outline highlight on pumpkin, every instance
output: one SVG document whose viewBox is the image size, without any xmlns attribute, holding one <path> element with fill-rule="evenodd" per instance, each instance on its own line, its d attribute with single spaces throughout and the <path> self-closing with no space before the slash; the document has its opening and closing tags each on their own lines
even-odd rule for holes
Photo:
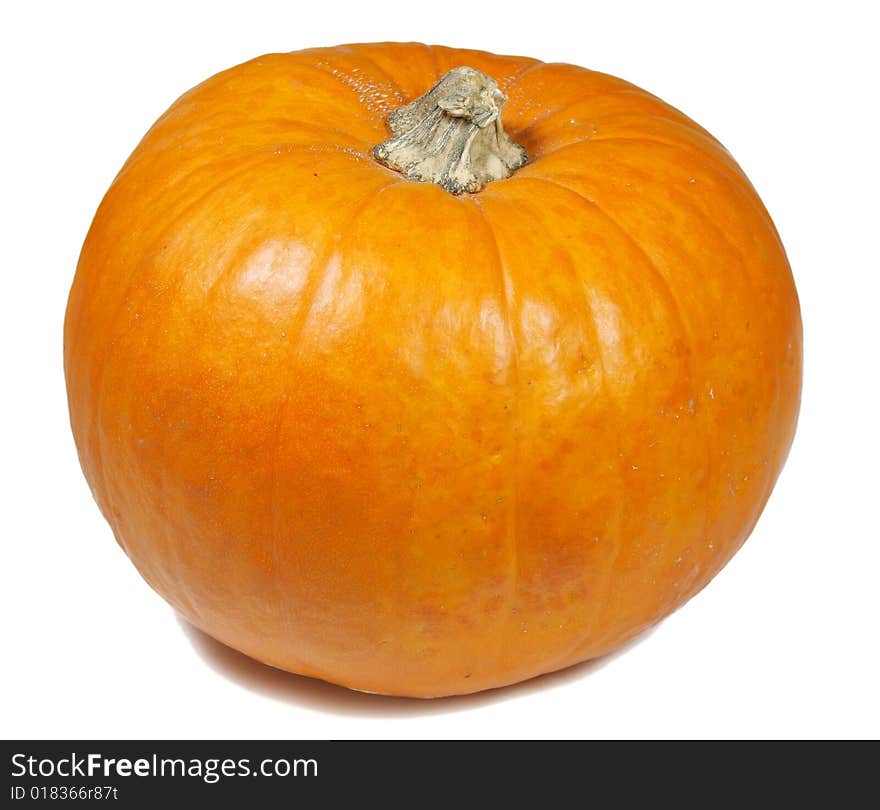
<svg viewBox="0 0 880 810">
<path fill-rule="evenodd" d="M 749 536 L 781 470 L 794 435 L 801 385 L 801 321 L 791 270 L 769 214 L 742 170 L 715 138 L 674 107 L 621 79 L 573 65 L 416 44 L 381 43 L 265 55 L 214 76 L 179 98 L 142 139 L 108 191 L 85 239 L 65 314 L 64 360 L 72 430 L 85 476 L 118 543 L 151 587 L 190 622 L 228 646 L 278 668 L 368 692 L 426 698 L 497 688 L 607 654 L 670 614 L 705 587 Z"/>
</svg>

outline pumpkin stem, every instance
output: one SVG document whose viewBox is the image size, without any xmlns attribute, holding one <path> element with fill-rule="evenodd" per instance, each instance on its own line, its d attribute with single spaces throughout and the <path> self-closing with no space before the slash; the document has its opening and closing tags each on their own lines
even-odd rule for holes
<svg viewBox="0 0 880 810">
<path fill-rule="evenodd" d="M 374 158 L 385 166 L 401 172 L 410 180 L 436 183 L 452 194 L 478 191 L 490 182 L 508 177 L 528 160 L 525 149 L 511 141 L 501 125 L 501 108 L 507 99 L 492 78 L 470 67 L 460 66 L 448 72 L 425 94 L 393 112 L 386 123 L 393 137 L 375 147 L 372 152 Z"/>
</svg>

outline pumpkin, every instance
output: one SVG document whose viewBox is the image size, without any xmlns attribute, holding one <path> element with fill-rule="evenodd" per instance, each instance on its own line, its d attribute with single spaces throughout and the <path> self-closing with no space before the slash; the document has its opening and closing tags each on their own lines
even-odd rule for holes
<svg viewBox="0 0 880 810">
<path fill-rule="evenodd" d="M 718 141 L 679 111 L 626 81 L 579 67 L 467 50 L 388 42 L 267 55 L 221 73 L 181 96 L 148 132 L 106 192 L 82 250 L 65 317 L 65 365 L 71 423 L 83 470 L 115 537 L 145 580 L 189 621 L 223 643 L 276 667 L 370 692 L 431 698 L 498 687 L 606 654 L 666 616 L 703 588 L 750 535 L 793 441 L 800 395 L 802 339 L 798 301 L 786 255 L 770 217 L 740 167 Z"/>
</svg>

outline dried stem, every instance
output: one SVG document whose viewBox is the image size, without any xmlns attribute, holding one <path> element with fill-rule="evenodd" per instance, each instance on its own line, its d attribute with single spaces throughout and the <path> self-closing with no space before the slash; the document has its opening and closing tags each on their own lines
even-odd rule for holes
<svg viewBox="0 0 880 810">
<path fill-rule="evenodd" d="M 383 165 L 401 172 L 411 180 L 436 183 L 451 193 L 477 192 L 490 182 L 508 177 L 528 160 L 525 150 L 510 140 L 502 126 L 501 108 L 507 99 L 492 78 L 472 68 L 461 66 L 450 71 L 427 93 L 391 114 L 387 123 L 392 137 L 374 148 L 373 157 Z"/>
</svg>

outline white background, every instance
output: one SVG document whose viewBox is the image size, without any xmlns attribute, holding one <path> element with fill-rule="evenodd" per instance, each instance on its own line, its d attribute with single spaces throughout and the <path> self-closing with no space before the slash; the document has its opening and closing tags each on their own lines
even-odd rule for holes
<svg viewBox="0 0 880 810">
<path fill-rule="evenodd" d="M 875 737 L 880 735 L 878 630 L 880 578 L 878 402 L 880 175 L 878 171 L 880 67 L 869 3 L 566 3 L 543 0 L 505 12 L 501 2 L 318 2 L 302 13 L 297 2 L 153 3 L 20 3 L 3 7 L 2 59 L 2 294 L 2 465 L 0 734 L 4 737 L 216 738 L 675 737 Z M 759 526 L 742 551 L 705 591 L 646 637 L 610 658 L 490 694 L 430 702 L 372 697 L 267 669 L 187 629 L 140 578 L 112 539 L 80 472 L 67 420 L 62 364 L 62 317 L 81 242 L 104 191 L 145 130 L 179 94 L 216 71 L 265 52 L 384 39 L 425 41 L 572 62 L 622 76 L 666 99 L 715 133 L 741 162 L 773 215 L 794 269 L 803 307 L 806 373 L 799 430 L 786 468 Z"/>
</svg>

